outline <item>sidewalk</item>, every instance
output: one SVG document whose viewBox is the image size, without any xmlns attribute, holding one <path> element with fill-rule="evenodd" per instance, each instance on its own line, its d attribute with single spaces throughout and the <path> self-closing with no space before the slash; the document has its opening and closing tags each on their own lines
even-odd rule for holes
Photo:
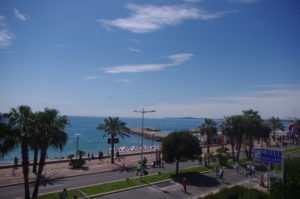
<svg viewBox="0 0 300 199">
<path fill-rule="evenodd" d="M 99 159 L 91 160 L 86 160 L 86 164 L 85 164 L 83 169 L 72 169 L 69 165 L 69 161 L 65 162 L 57 161 L 56 163 L 46 164 L 43 172 L 46 177 L 50 179 L 67 177 L 74 176 L 85 175 L 89 174 L 105 172 L 122 169 L 123 167 L 132 168 L 136 167 L 137 163 L 140 159 L 140 155 L 141 154 L 137 153 L 133 155 L 132 154 L 128 155 L 121 155 L 121 160 L 115 160 L 115 164 L 110 164 L 110 157 L 106 157 L 101 162 Z M 24 182 L 23 179 L 22 167 L 20 165 L 19 168 L 15 170 L 15 175 L 13 175 L 13 168 L 0 168 L 0 187 L 17 184 L 20 184 Z M 155 153 L 149 154 L 143 154 L 148 160 L 148 166 L 155 160 Z M 35 182 L 36 176 L 32 171 L 32 166 L 30 166 L 30 170 L 29 179 L 30 182 Z M 214 146 L 210 147 L 210 152 L 215 152 L 220 146 Z M 206 153 L 206 148 L 203 148 L 203 153 Z M 225 145 L 230 149 L 230 145 Z"/>
</svg>

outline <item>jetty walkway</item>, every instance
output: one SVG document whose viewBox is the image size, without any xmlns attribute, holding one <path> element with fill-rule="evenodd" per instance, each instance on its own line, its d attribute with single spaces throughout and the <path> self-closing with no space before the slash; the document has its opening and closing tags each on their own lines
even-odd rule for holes
<svg viewBox="0 0 300 199">
<path fill-rule="evenodd" d="M 143 135 L 145 139 L 146 138 L 151 140 L 160 141 L 165 137 L 168 135 L 160 132 L 159 133 L 160 129 L 154 128 L 144 128 L 144 130 L 141 128 L 130 128 L 130 129 L 129 133 L 132 134 L 136 135 L 141 136 Z"/>
</svg>

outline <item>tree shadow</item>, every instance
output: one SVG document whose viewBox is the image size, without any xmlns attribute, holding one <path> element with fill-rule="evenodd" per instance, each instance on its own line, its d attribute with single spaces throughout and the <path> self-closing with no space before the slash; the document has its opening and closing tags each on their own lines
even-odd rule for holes
<svg viewBox="0 0 300 199">
<path fill-rule="evenodd" d="M 47 176 L 41 176 L 40 182 L 39 185 L 42 186 L 46 187 L 47 185 L 51 186 L 50 185 L 60 184 L 65 181 L 66 181 L 65 179 L 61 177 L 62 178 L 55 178 L 55 174 L 54 174 L 50 176 L 45 177 Z M 29 186 L 33 187 L 35 186 L 35 182 L 33 182 L 29 184 L 31 185 Z"/>
<path fill-rule="evenodd" d="M 185 173 L 181 173 L 177 176 L 172 176 L 172 178 L 175 182 L 180 183 L 182 182 L 182 178 L 184 177 L 187 178 L 187 182 L 189 186 L 190 185 L 201 187 L 212 187 L 219 186 L 222 184 L 216 178 L 201 174 L 202 173 L 194 172 L 189 172 Z"/>
</svg>

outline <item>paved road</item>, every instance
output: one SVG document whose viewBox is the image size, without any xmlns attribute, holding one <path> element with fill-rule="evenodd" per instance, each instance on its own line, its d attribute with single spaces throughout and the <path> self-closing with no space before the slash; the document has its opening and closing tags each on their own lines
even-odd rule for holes
<svg viewBox="0 0 300 199">
<path fill-rule="evenodd" d="M 134 169 L 123 169 L 125 170 L 114 171 L 95 174 L 79 176 L 57 179 L 46 179 L 40 187 L 39 193 L 45 193 L 50 192 L 59 191 L 66 187 L 67 188 L 71 188 L 91 185 L 101 183 L 117 180 L 128 178 L 136 177 Z M 20 197 L 24 196 L 24 188 L 22 184 L 20 185 L 16 185 L 4 187 L 0 187 L 0 199 L 8 199 Z M 151 174 L 160 172 L 173 171 L 175 170 L 175 164 L 166 164 L 164 168 L 149 168 L 149 173 Z M 180 169 L 186 168 L 199 165 L 197 161 L 194 162 L 190 161 L 188 162 L 180 163 Z M 234 180 L 229 182 L 229 183 L 241 181 L 243 178 L 242 174 L 239 178 L 239 175 L 233 176 L 234 172 L 232 178 L 230 176 L 229 181 L 230 180 Z M 207 184 L 211 178 L 206 179 L 199 179 L 205 183 L 201 185 L 201 190 L 208 186 Z M 300 152 L 296 152 L 288 156 L 300 156 Z M 229 173 L 234 171 L 228 170 L 229 176 L 232 175 Z M 173 188 L 179 185 L 175 183 Z M 157 189 L 153 185 L 152 188 Z M 147 189 L 146 187 L 142 189 Z M 197 189 L 197 186 L 194 187 Z"/>
<path fill-rule="evenodd" d="M 136 172 L 132 169 L 123 169 L 125 170 L 114 171 L 88 175 L 70 177 L 66 178 L 56 179 L 46 179 L 40 187 L 39 193 L 44 193 L 62 190 L 64 187 L 69 188 L 79 187 L 102 183 L 117 180 L 128 178 L 136 177 Z M 0 199 L 4 198 L 7 199 L 21 197 L 24 195 L 24 191 L 23 184 L 19 185 L 15 185 L 0 188 Z M 165 164 L 164 168 L 149 168 L 148 170 L 149 174 L 152 174 L 160 172 L 175 171 L 175 164 Z M 184 162 L 179 165 L 180 169 L 191 167 L 199 165 L 197 161 L 194 162 L 190 161 L 188 162 Z"/>
<path fill-rule="evenodd" d="M 248 187 L 252 187 L 258 184 L 258 178 L 252 178 L 251 181 L 243 174 L 237 174 L 234 169 L 225 169 L 223 181 L 217 178 L 215 172 L 211 172 L 203 174 L 195 175 L 191 176 L 187 176 L 188 184 L 187 189 L 187 193 L 183 193 L 183 188 L 180 182 L 173 181 L 160 183 L 140 188 L 102 196 L 96 198 L 107 199 L 125 199 L 123 198 L 138 199 L 142 198 L 145 199 L 185 199 L 196 198 L 202 195 L 217 191 L 221 188 L 237 184 L 243 185 Z"/>
</svg>

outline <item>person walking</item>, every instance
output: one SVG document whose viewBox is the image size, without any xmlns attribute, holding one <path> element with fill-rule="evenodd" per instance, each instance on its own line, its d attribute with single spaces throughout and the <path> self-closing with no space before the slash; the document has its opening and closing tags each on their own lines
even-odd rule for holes
<svg viewBox="0 0 300 199">
<path fill-rule="evenodd" d="M 116 153 L 116 161 L 118 159 L 120 162 L 120 154 L 118 150 Z"/>
<path fill-rule="evenodd" d="M 67 195 L 67 190 L 65 187 L 61 193 L 60 191 L 60 199 L 67 199 L 68 193 Z"/>
<path fill-rule="evenodd" d="M 239 174 L 239 162 L 236 162 L 235 167 L 237 173 Z"/>
<path fill-rule="evenodd" d="M 187 181 L 186 177 L 183 177 L 182 181 L 182 185 L 184 189 L 184 192 L 187 193 Z"/>
<path fill-rule="evenodd" d="M 219 177 L 222 181 L 223 182 L 224 171 L 221 167 L 219 170 Z"/>
<path fill-rule="evenodd" d="M 14 158 L 14 168 L 17 169 L 18 167 L 18 159 L 16 155 Z"/>
<path fill-rule="evenodd" d="M 141 162 L 139 161 L 136 167 L 136 175 L 138 175 L 141 171 Z"/>
<path fill-rule="evenodd" d="M 216 174 L 217 179 L 219 176 L 220 170 L 221 169 L 217 166 L 215 170 Z"/>
</svg>

